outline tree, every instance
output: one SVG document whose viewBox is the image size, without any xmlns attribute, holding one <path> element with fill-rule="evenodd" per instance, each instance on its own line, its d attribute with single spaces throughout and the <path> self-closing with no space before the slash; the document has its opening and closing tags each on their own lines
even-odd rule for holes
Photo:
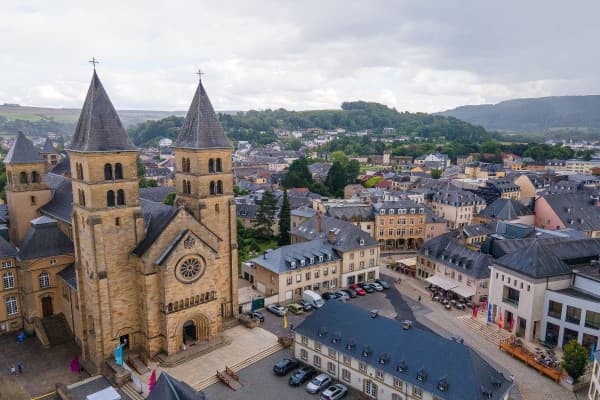
<svg viewBox="0 0 600 400">
<path fill-rule="evenodd" d="M 171 192 L 170 194 L 169 192 L 163 202 L 164 204 L 172 206 L 174 205 L 176 194 L 175 192 Z"/>
<path fill-rule="evenodd" d="M 367 188 L 372 188 L 379 182 L 383 179 L 381 176 L 373 176 L 366 181 L 364 185 Z"/>
<path fill-rule="evenodd" d="M 233 188 L 234 196 L 239 196 L 248 195 L 249 193 L 250 192 L 246 189 L 241 189 L 238 185 L 234 185 Z"/>
<path fill-rule="evenodd" d="M 588 352 L 586 348 L 575 340 L 572 340 L 564 346 L 563 353 L 563 360 L 561 365 L 572 378 L 576 381 L 582 376 L 585 371 L 589 358 Z"/>
<path fill-rule="evenodd" d="M 343 193 L 347 178 L 346 173 L 343 166 L 340 161 L 335 161 L 329 170 L 326 180 L 326 184 L 332 194 L 337 197 L 343 197 Z"/>
<path fill-rule="evenodd" d="M 440 169 L 432 168 L 430 172 L 432 180 L 433 179 L 439 179 L 442 175 L 442 170 Z"/>
<path fill-rule="evenodd" d="M 286 149 L 296 151 L 301 149 L 303 145 L 301 141 L 302 140 L 300 140 L 296 138 L 291 138 L 286 144 Z"/>
<path fill-rule="evenodd" d="M 278 242 L 281 246 L 290 244 L 291 215 L 291 209 L 288 197 L 287 190 L 284 190 L 283 199 L 279 215 L 279 233 Z"/>
<path fill-rule="evenodd" d="M 313 179 L 311 174 L 308 168 L 308 161 L 304 158 L 299 158 L 301 159 L 294 160 L 290 166 L 287 173 L 283 178 L 282 183 L 285 188 L 291 188 L 310 187 L 313 183 Z"/>
<path fill-rule="evenodd" d="M 258 234 L 261 238 L 268 239 L 273 238 L 273 227 L 277 212 L 277 200 L 271 191 L 265 191 L 260 202 L 256 215 L 254 226 L 256 229 Z"/>
</svg>

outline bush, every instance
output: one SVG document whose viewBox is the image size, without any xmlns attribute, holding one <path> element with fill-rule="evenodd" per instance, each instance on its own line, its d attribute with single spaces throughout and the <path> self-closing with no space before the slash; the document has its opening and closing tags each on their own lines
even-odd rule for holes
<svg viewBox="0 0 600 400">
<path fill-rule="evenodd" d="M 572 377 L 575 382 L 582 376 L 585 371 L 589 358 L 588 352 L 586 348 L 575 340 L 573 340 L 564 345 L 564 351 L 563 360 L 561 364 L 562 368 Z"/>
</svg>

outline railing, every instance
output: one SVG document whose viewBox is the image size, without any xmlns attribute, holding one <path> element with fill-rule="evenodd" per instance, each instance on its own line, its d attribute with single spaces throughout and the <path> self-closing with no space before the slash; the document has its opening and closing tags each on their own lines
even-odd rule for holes
<svg viewBox="0 0 600 400">
<path fill-rule="evenodd" d="M 517 299 L 505 297 L 503 297 L 502 301 L 505 303 L 511 304 L 517 306 L 518 306 L 519 302 L 519 300 Z"/>
</svg>

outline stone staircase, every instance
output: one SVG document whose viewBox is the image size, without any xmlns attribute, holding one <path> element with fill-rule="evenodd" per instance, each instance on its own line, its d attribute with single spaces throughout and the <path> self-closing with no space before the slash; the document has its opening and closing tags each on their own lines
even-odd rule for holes
<svg viewBox="0 0 600 400">
<path fill-rule="evenodd" d="M 237 373 L 241 370 L 283 349 L 283 346 L 278 343 L 274 345 L 257 354 L 230 367 L 230 369 Z M 198 382 L 191 385 L 194 389 L 198 390 L 202 390 L 220 381 L 219 380 L 215 372 L 215 374 L 203 380 Z"/>
<path fill-rule="evenodd" d="M 41 320 L 43 328 L 48 339 L 50 346 L 53 347 L 65 343 L 72 341 L 73 335 L 64 315 L 61 313 L 45 317 Z"/>
<path fill-rule="evenodd" d="M 490 342 L 496 345 L 499 345 L 501 341 L 510 337 L 511 335 L 508 331 L 504 330 L 499 330 L 496 325 L 489 325 L 476 318 L 472 318 L 470 315 L 458 316 L 457 318 L 459 321 L 472 330 L 476 332 L 481 336 Z"/>
<path fill-rule="evenodd" d="M 128 382 L 119 389 L 131 399 L 134 400 L 144 400 L 144 396 L 142 394 L 138 393 L 136 388 L 135 388 L 131 382 Z"/>
</svg>

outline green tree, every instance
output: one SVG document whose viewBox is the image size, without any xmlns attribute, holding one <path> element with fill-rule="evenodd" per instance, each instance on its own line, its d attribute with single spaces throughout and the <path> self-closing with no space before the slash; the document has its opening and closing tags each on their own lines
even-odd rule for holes
<svg viewBox="0 0 600 400">
<path fill-rule="evenodd" d="M 585 371 L 589 358 L 588 350 L 576 340 L 572 340 L 564 346 L 563 353 L 563 360 L 561 365 L 572 378 L 576 381 L 582 376 Z"/>
<path fill-rule="evenodd" d="M 372 188 L 379 182 L 383 179 L 381 176 L 373 176 L 366 181 L 364 185 L 367 188 Z"/>
<path fill-rule="evenodd" d="M 302 148 L 302 141 L 296 138 L 291 138 L 286 144 L 286 149 L 296 151 L 301 149 L 299 148 Z"/>
<path fill-rule="evenodd" d="M 272 239 L 274 231 L 273 228 L 275 219 L 277 214 L 277 200 L 271 191 L 265 191 L 260 202 L 256 215 L 254 226 L 256 229 L 259 236 L 264 239 Z"/>
<path fill-rule="evenodd" d="M 283 199 L 279 215 L 279 233 L 278 242 L 281 246 L 290 244 L 291 215 L 291 209 L 288 197 L 287 190 L 283 190 Z"/>
<path fill-rule="evenodd" d="M 314 182 L 311 174 L 308 168 L 308 162 L 306 158 L 301 158 L 292 162 L 289 168 L 287 173 L 284 177 L 282 181 L 284 188 L 290 188 L 311 187 Z"/>
<path fill-rule="evenodd" d="M 176 194 L 175 192 L 171 192 L 170 194 L 169 192 L 163 202 L 164 204 L 172 206 L 174 205 L 175 197 L 176 199 Z"/>
<path fill-rule="evenodd" d="M 340 161 L 335 161 L 329 170 L 326 180 L 326 185 L 332 194 L 337 197 L 343 197 L 344 188 L 346 184 L 347 179 L 346 172 L 343 166 Z"/>
<path fill-rule="evenodd" d="M 437 179 L 441 178 L 442 174 L 442 170 L 440 169 L 433 168 L 430 172 L 432 180 L 433 179 Z"/>
<path fill-rule="evenodd" d="M 248 195 L 249 193 L 250 192 L 246 189 L 241 189 L 238 185 L 234 185 L 233 188 L 234 196 L 239 196 Z"/>
</svg>

